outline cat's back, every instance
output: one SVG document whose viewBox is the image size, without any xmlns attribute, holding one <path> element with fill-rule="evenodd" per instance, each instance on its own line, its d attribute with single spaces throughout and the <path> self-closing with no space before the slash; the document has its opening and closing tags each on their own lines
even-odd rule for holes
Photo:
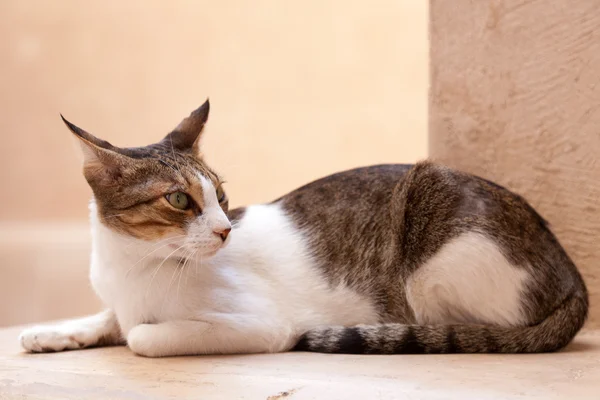
<svg viewBox="0 0 600 400">
<path fill-rule="evenodd" d="M 389 218 L 389 205 L 395 189 L 405 175 L 414 166 L 407 164 L 383 164 L 353 169 L 333 174 L 314 181 L 295 190 L 274 201 L 273 204 L 278 204 L 300 229 L 308 229 L 315 235 L 319 236 L 331 243 L 348 241 L 343 239 L 345 234 L 355 230 L 356 226 L 369 227 L 370 231 L 369 237 L 375 238 L 379 230 Z"/>
<path fill-rule="evenodd" d="M 281 203 L 287 208 L 296 212 L 301 212 L 306 208 L 342 207 L 345 203 L 350 203 L 354 206 L 363 203 L 368 203 L 372 205 L 379 200 L 387 200 L 385 195 L 391 195 L 394 188 L 402 177 L 412 168 L 413 164 L 381 164 L 351 169 L 326 176 L 302 186 L 274 201 Z"/>
</svg>

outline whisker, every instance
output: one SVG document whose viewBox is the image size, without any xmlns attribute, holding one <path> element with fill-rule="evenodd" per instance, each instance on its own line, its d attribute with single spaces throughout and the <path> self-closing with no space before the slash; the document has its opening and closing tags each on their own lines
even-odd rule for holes
<svg viewBox="0 0 600 400">
<path fill-rule="evenodd" d="M 164 264 L 171 256 L 182 248 L 185 247 L 185 244 L 179 247 L 169 254 L 155 269 L 148 286 L 146 290 L 145 296 L 147 296 L 150 288 L 157 274 L 160 269 Z"/>
<path fill-rule="evenodd" d="M 168 295 L 170 291 L 170 289 L 174 281 L 174 279 L 179 270 L 179 266 L 182 260 L 181 258 L 178 263 L 176 268 L 174 268 L 173 273 L 170 279 L 169 284 L 165 293 L 159 314 L 160 315 L 162 315 L 164 309 L 165 303 L 166 305 Z"/>
<path fill-rule="evenodd" d="M 179 295 L 180 291 L 181 279 L 184 273 L 184 269 L 186 269 L 182 267 L 181 270 L 179 277 L 177 289 L 177 295 L 176 297 L 178 303 L 179 301 Z M 184 265 L 185 267 L 185 262 Z"/>
<path fill-rule="evenodd" d="M 185 235 L 179 235 L 177 236 L 168 238 L 160 241 L 154 244 L 150 247 L 151 249 L 158 245 L 167 241 L 169 241 L 170 242 L 166 243 L 159 247 L 148 253 L 139 260 L 131 267 L 128 269 L 125 275 L 127 277 L 130 272 L 141 262 L 148 257 L 159 250 L 173 243 L 171 242 L 177 240 L 178 240 L 183 237 L 185 237 Z"/>
<path fill-rule="evenodd" d="M 172 149 L 173 156 L 173 160 L 175 163 L 179 172 L 179 174 L 183 179 L 183 174 L 181 173 L 181 169 L 178 162 L 177 161 L 174 150 L 173 141 L 172 137 L 170 137 L 170 141 Z"/>
<path fill-rule="evenodd" d="M 161 158 L 157 158 L 158 161 L 162 164 L 170 168 L 175 172 L 178 172 L 176 168 L 162 159 Z"/>
<path fill-rule="evenodd" d="M 186 258 L 182 266 L 180 275 L 178 283 L 177 296 L 177 301 L 179 302 L 181 279 L 184 273 L 186 274 L 186 281 L 185 285 L 187 286 L 188 285 L 189 275 L 189 271 L 187 274 L 185 270 L 190 268 L 186 268 L 186 266 L 189 261 L 190 257 L 194 255 L 198 250 L 193 250 L 192 248 L 192 251 L 186 255 Z"/>
<path fill-rule="evenodd" d="M 193 258 L 198 251 L 198 249 L 196 249 L 189 255 L 184 263 L 184 268 L 191 269 L 187 266 L 186 266 L 189 262 L 191 258 Z M 188 272 L 186 276 L 186 281 L 185 285 L 188 286 L 188 284 L 190 272 Z"/>
</svg>

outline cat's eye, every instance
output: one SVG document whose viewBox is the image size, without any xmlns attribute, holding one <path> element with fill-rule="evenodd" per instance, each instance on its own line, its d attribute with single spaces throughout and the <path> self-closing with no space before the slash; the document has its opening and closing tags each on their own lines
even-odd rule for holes
<svg viewBox="0 0 600 400">
<path fill-rule="evenodd" d="M 187 197 L 189 196 L 182 192 L 173 192 L 175 193 L 167 194 L 166 197 L 167 201 L 171 204 L 170 205 L 177 209 L 181 210 L 185 210 L 189 208 L 190 204 L 189 198 Z"/>
<path fill-rule="evenodd" d="M 220 186 L 216 189 L 216 193 L 219 204 L 220 203 L 224 202 L 226 200 L 226 196 L 222 186 Z"/>
</svg>

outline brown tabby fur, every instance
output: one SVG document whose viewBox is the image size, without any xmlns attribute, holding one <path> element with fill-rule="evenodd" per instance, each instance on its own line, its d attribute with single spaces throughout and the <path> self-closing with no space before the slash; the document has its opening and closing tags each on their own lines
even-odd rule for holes
<svg viewBox="0 0 600 400">
<path fill-rule="evenodd" d="M 588 296 L 582 277 L 545 222 L 523 198 L 489 181 L 428 162 L 412 165 L 383 165 L 352 170 L 329 176 L 292 192 L 279 200 L 310 240 L 315 256 L 319 259 L 323 274 L 334 285 L 342 282 L 377 302 L 382 325 L 357 327 L 327 327 L 310 331 L 303 336 L 296 349 L 327 352 L 376 353 L 519 352 L 553 351 L 564 347 L 582 327 L 587 316 Z M 507 259 L 520 268 L 527 268 L 533 279 L 522 298 L 527 322 L 525 326 L 512 328 L 495 326 L 465 325 L 430 326 L 416 325 L 416 320 L 406 301 L 405 284 L 409 276 L 453 237 L 471 231 L 481 232 L 498 244 Z"/>
<path fill-rule="evenodd" d="M 91 161 L 84 163 L 84 175 L 93 190 L 101 221 L 107 226 L 117 231 L 140 239 L 155 240 L 170 234 L 184 235 L 186 231 L 186 224 L 203 210 L 203 190 L 199 183 L 198 173 L 210 179 L 216 189 L 222 185 L 222 180 L 213 170 L 208 167 L 199 154 L 198 145 L 203 127 L 209 116 L 209 100 L 185 120 L 159 143 L 139 148 L 119 148 L 84 131 L 63 118 L 69 129 L 83 141 L 84 152 L 92 152 Z M 185 192 L 192 198 L 193 204 L 189 210 L 178 210 L 169 205 L 165 195 L 178 191 Z M 228 201 L 226 197 L 220 206 L 227 212 Z"/>
</svg>

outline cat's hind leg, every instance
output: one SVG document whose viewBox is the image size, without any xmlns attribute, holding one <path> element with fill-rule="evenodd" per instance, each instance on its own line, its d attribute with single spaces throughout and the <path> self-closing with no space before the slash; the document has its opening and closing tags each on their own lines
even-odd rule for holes
<svg viewBox="0 0 600 400">
<path fill-rule="evenodd" d="M 121 336 L 121 331 L 115 315 L 112 310 L 106 310 L 98 314 L 82 318 L 70 320 L 50 325 L 40 325 L 25 329 L 19 337 L 20 345 L 28 352 L 49 352 L 78 349 L 93 347 L 123 344 L 124 342 Z"/>
</svg>

